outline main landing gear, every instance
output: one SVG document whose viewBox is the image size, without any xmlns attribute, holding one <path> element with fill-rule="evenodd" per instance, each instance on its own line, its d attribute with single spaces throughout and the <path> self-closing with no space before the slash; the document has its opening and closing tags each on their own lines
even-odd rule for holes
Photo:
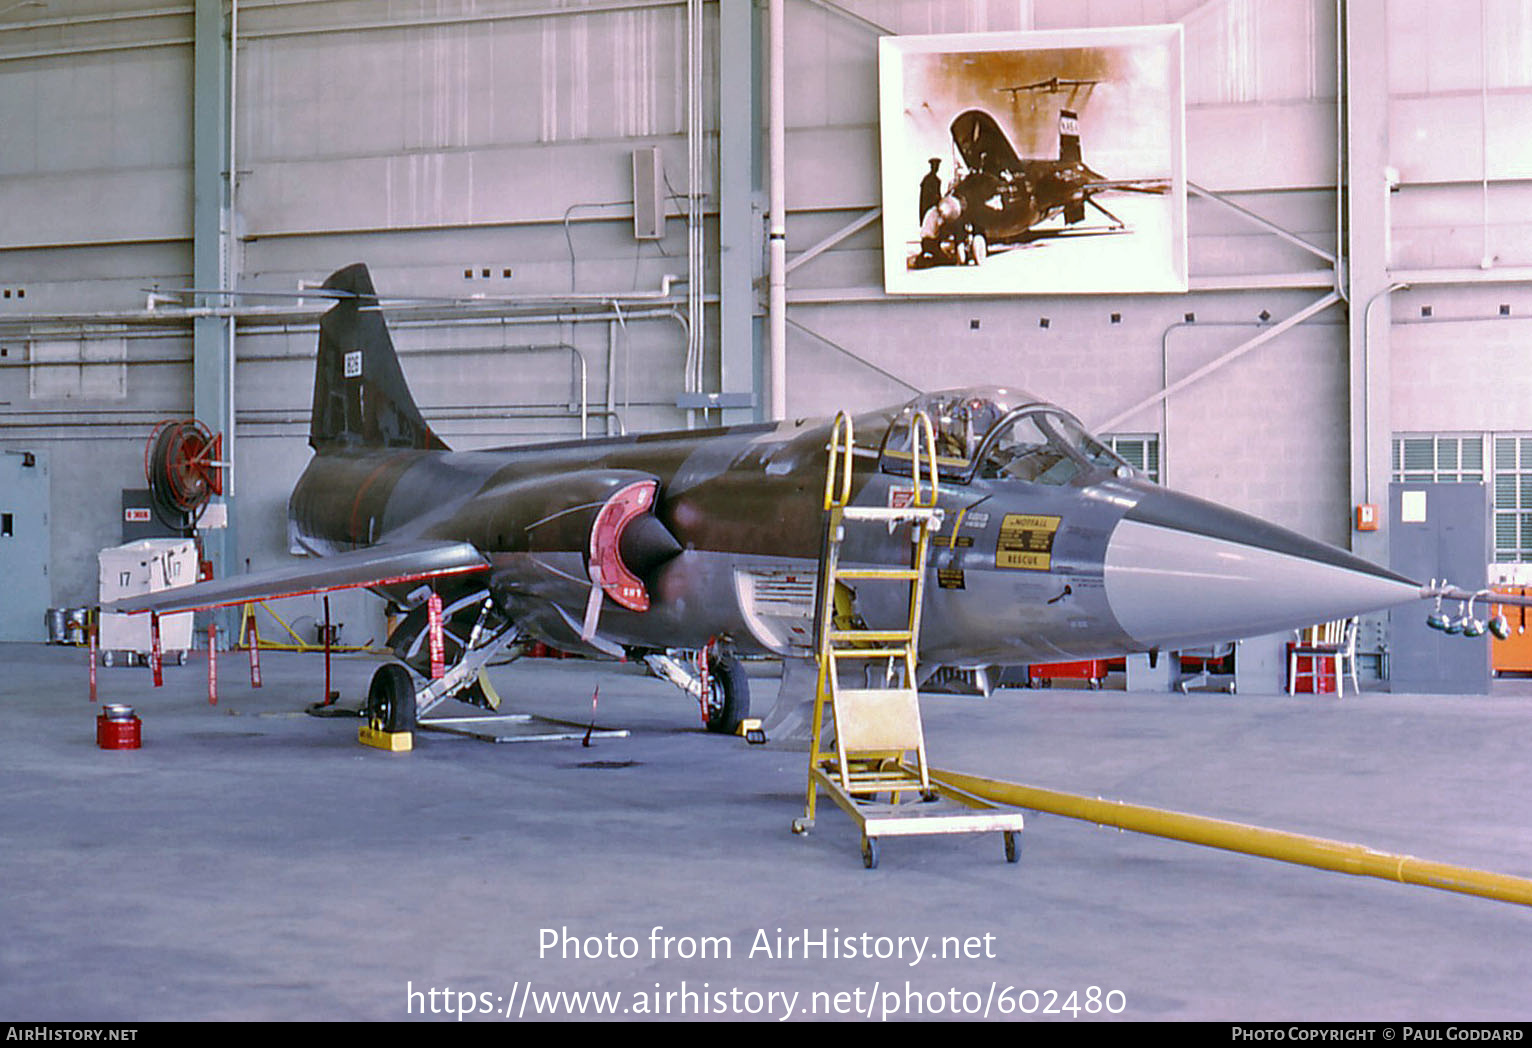
<svg viewBox="0 0 1532 1048">
<path fill-rule="evenodd" d="M 671 682 L 699 702 L 705 727 L 711 733 L 736 734 L 750 713 L 749 680 L 741 661 L 731 653 L 709 647 L 701 653 L 672 650 L 644 655 L 644 662 L 655 675 Z"/>
</svg>

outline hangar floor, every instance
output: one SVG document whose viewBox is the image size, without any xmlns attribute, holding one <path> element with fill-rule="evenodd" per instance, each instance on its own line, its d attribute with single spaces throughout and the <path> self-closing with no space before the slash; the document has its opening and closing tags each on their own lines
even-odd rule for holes
<svg viewBox="0 0 1532 1048">
<path fill-rule="evenodd" d="M 1282 864 L 1037 814 L 1029 819 L 1019 866 L 1004 863 L 999 836 L 884 839 L 879 869 L 863 870 L 854 823 L 828 804 L 811 836 L 788 832 L 802 805 L 804 754 L 703 734 L 681 693 L 630 668 L 530 659 L 494 671 L 508 705 L 584 721 L 599 682 L 599 721 L 632 729 L 628 739 L 501 746 L 422 732 L 411 754 L 386 754 L 357 745 L 355 720 L 315 719 L 300 712 L 321 691 L 319 657 L 264 655 L 265 688 L 250 690 L 240 658 L 221 660 L 221 704 L 207 706 L 203 660 L 167 670 L 166 688 L 152 692 L 145 669 L 102 670 L 102 699 L 134 704 L 144 721 L 141 751 L 98 751 L 80 650 L 0 644 L 0 883 L 0 1015 L 17 1021 L 265 1018 L 432 1019 L 486 1007 L 513 1016 L 737 1017 L 1003 1017 L 1007 1007 L 1053 1018 L 1340 1020 L 1528 1019 L 1532 912 L 1521 906 Z M 933 696 L 926 702 L 929 747 L 938 766 L 1307 833 L 1510 874 L 1532 876 L 1532 681 L 1509 681 L 1488 698 L 1145 695 L 1077 690 L 1003 691 L 993 700 Z M 358 656 L 336 661 L 341 702 L 356 705 L 377 660 Z M 777 681 L 756 680 L 755 709 L 769 710 Z"/>
</svg>

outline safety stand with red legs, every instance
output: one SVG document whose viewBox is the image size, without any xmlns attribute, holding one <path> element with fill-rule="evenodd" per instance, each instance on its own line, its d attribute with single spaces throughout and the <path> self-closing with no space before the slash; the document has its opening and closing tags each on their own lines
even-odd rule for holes
<svg viewBox="0 0 1532 1048">
<path fill-rule="evenodd" d="M 210 706 L 217 706 L 217 659 L 216 626 L 210 623 L 207 628 L 208 652 L 208 702 Z"/>
<path fill-rule="evenodd" d="M 252 607 L 249 615 L 247 640 L 249 657 L 250 679 L 252 689 L 262 687 L 259 653 L 260 647 L 259 632 Z"/>
<path fill-rule="evenodd" d="M 98 648 L 97 633 L 95 623 L 91 622 L 87 629 L 89 656 L 89 696 L 92 703 L 97 703 L 98 691 L 97 667 L 98 657 Z"/>
<path fill-rule="evenodd" d="M 153 681 L 153 686 L 157 688 L 163 686 L 161 635 L 159 614 L 151 612 L 151 646 L 150 659 Z"/>
</svg>

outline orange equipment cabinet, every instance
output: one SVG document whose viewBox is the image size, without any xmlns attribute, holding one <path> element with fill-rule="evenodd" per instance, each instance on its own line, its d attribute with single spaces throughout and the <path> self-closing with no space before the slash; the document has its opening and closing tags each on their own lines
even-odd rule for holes
<svg viewBox="0 0 1532 1048">
<path fill-rule="evenodd" d="M 1489 614 L 1504 614 L 1509 622 L 1511 634 L 1506 641 L 1491 637 L 1491 656 L 1493 672 L 1532 672 L 1532 627 L 1530 608 L 1496 605 L 1492 601 Z M 1520 596 L 1532 595 L 1532 587 L 1514 586 L 1495 586 L 1494 592 Z"/>
</svg>

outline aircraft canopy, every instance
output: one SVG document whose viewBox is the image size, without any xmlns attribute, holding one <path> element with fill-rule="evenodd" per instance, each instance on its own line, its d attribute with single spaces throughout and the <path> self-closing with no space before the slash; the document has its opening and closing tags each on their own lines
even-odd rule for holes
<svg viewBox="0 0 1532 1048">
<path fill-rule="evenodd" d="M 1026 392 L 988 386 L 925 394 L 906 405 L 892 423 L 884 442 L 881 465 L 887 472 L 908 473 L 912 459 L 912 426 L 916 414 L 923 411 L 932 423 L 939 472 L 944 479 L 964 483 L 975 477 L 1017 479 L 1041 484 L 1066 485 L 1079 475 L 1102 469 L 1113 471 L 1132 470 L 1124 461 L 1084 429 L 1074 417 Z"/>
</svg>

